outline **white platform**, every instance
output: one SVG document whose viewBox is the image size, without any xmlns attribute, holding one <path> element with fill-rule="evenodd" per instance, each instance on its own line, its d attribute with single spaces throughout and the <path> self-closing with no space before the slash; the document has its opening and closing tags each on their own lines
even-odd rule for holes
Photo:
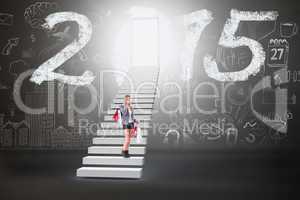
<svg viewBox="0 0 300 200">
<path fill-rule="evenodd" d="M 151 98 L 142 98 L 138 99 L 133 99 L 132 98 L 131 103 L 135 104 L 138 103 L 142 103 L 140 104 L 145 103 L 154 103 L 155 100 Z M 119 103 L 124 103 L 124 99 L 115 99 L 114 98 L 113 103 L 117 103 L 121 104 Z"/>
<path fill-rule="evenodd" d="M 138 90 L 138 91 L 134 89 L 135 90 L 121 89 L 123 90 L 119 90 L 118 93 L 121 94 L 131 94 L 129 95 L 138 94 L 153 94 L 155 93 L 155 89 L 144 89 Z"/>
<path fill-rule="evenodd" d="M 116 138 L 110 137 L 112 138 L 104 137 L 95 137 L 94 139 L 93 137 L 93 142 L 91 142 L 95 145 L 110 145 L 108 144 L 115 145 L 123 145 L 124 141 L 124 138 Z M 142 138 L 142 139 L 141 143 L 137 143 L 136 140 L 136 138 L 131 138 L 131 140 L 130 144 L 133 145 L 146 145 L 147 139 L 148 138 Z"/>
<path fill-rule="evenodd" d="M 132 94 L 134 95 L 130 95 L 131 100 L 132 99 L 145 98 L 153 98 L 151 99 L 155 98 L 155 95 L 153 94 Z M 126 94 L 117 94 L 115 97 L 115 98 L 120 99 L 124 99 L 124 98 Z"/>
<path fill-rule="evenodd" d="M 151 115 L 141 115 L 135 114 L 135 119 L 137 119 L 139 121 L 150 121 L 151 119 Z M 110 121 L 114 121 L 113 119 L 113 115 L 108 115 L 104 116 L 104 121 L 108 122 Z"/>
<path fill-rule="evenodd" d="M 115 167 L 82 167 L 78 169 L 77 170 L 77 176 L 80 177 L 93 177 L 112 178 L 130 178 L 137 179 L 141 178 L 142 174 L 142 168 L 135 168 Z"/>
<path fill-rule="evenodd" d="M 152 103 L 150 104 L 132 104 L 133 108 L 136 109 L 149 109 L 149 110 L 153 109 L 153 105 Z M 117 108 L 121 105 L 119 104 L 112 104 L 111 107 L 111 109 L 115 110 Z"/>
<path fill-rule="evenodd" d="M 135 156 L 132 156 L 128 158 L 124 158 L 123 156 L 85 156 L 87 157 L 83 157 L 82 165 L 116 165 L 120 166 L 124 165 L 129 166 L 142 166 L 144 161 L 144 157 L 140 156 L 139 157 Z"/>
<path fill-rule="evenodd" d="M 152 115 L 152 109 L 136 109 L 135 111 L 134 109 L 134 113 L 136 116 L 141 115 Z M 111 109 L 107 111 L 107 114 L 113 115 L 114 114 L 116 110 L 115 109 Z"/>
<path fill-rule="evenodd" d="M 120 145 L 119 147 L 113 146 L 92 146 L 88 148 L 88 154 L 108 154 L 106 155 L 115 154 L 121 154 L 122 148 Z M 136 155 L 144 155 L 145 153 L 145 147 L 141 147 L 138 146 L 134 147 L 129 147 L 129 154 Z"/>
<path fill-rule="evenodd" d="M 101 122 L 101 128 L 106 129 L 122 129 L 122 126 L 118 124 L 115 122 Z M 151 124 L 148 122 L 140 122 L 139 125 L 140 128 L 151 128 Z"/>
<path fill-rule="evenodd" d="M 124 136 L 124 130 L 120 129 L 102 129 L 97 131 L 97 136 Z M 147 129 L 141 129 L 141 132 L 142 136 L 147 136 L 149 132 Z"/>
<path fill-rule="evenodd" d="M 152 83 L 145 84 L 145 82 L 143 85 L 139 85 L 135 87 L 132 88 L 139 89 L 137 88 L 142 89 L 153 89 L 157 86 L 155 86 L 156 84 L 152 82 Z M 119 89 L 129 89 L 132 87 L 129 85 L 124 85 Z"/>
</svg>

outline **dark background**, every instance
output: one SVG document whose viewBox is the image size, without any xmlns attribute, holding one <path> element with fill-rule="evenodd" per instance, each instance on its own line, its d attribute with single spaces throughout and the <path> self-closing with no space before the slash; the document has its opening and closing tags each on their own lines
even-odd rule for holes
<svg viewBox="0 0 300 200">
<path fill-rule="evenodd" d="M 298 120 L 299 110 L 297 104 L 288 104 L 288 110 L 293 114 L 293 118 L 288 121 L 288 134 L 278 139 L 272 139 L 276 132 L 257 120 L 260 129 L 255 131 L 261 134 L 253 144 L 243 142 L 250 132 L 242 128 L 244 123 L 253 119 L 253 115 L 249 114 L 249 101 L 242 106 L 242 112 L 236 117 L 226 114 L 225 118 L 235 124 L 238 128 L 240 133 L 238 143 L 227 145 L 223 137 L 216 142 L 211 142 L 197 138 L 181 135 L 181 139 L 187 139 L 191 143 L 185 143 L 180 140 L 179 144 L 163 143 L 164 134 L 153 130 L 149 137 L 143 179 L 137 180 L 85 179 L 76 178 L 76 169 L 81 166 L 81 159 L 86 153 L 92 136 L 87 135 L 82 138 L 80 143 L 71 147 L 59 147 L 50 145 L 34 146 L 29 144 L 25 147 L 15 146 L 7 148 L 1 146 L 0 157 L 0 199 L 6 200 L 13 199 L 81 199 L 85 198 L 126 199 L 151 199 L 155 198 L 192 199 L 289 199 L 294 195 L 298 196 L 297 190 L 299 177 L 299 144 L 300 140 Z M 206 43 L 197 47 L 194 67 L 199 70 L 193 77 L 193 84 L 204 80 L 215 81 L 208 78 L 199 66 L 204 52 L 216 52 L 217 42 L 208 38 L 212 32 L 217 39 L 232 8 L 250 11 L 275 10 L 279 12 L 279 22 L 293 21 L 300 27 L 300 7 L 298 1 L 226 1 L 186 1 L 180 0 L 126 1 L 63 0 L 65 1 L 47 1 L 57 3 L 56 11 L 73 11 L 86 15 L 95 26 L 92 39 L 84 49 L 89 59 L 82 61 L 77 54 L 63 66 L 65 73 L 77 75 L 88 69 L 96 74 L 103 70 L 113 68 L 110 60 L 106 60 L 111 51 L 111 41 L 122 20 L 118 21 L 122 16 L 123 11 L 134 5 L 139 5 L 157 8 L 170 17 L 186 14 L 196 10 L 205 9 L 212 11 L 215 19 L 202 34 L 199 44 Z M 9 121 L 18 123 L 26 118 L 26 114 L 18 110 L 11 97 L 14 77 L 10 69 L 11 62 L 21 59 L 27 62 L 14 67 L 17 74 L 31 68 L 36 68 L 70 41 L 58 42 L 55 38 L 49 37 L 41 30 L 34 29 L 24 20 L 24 12 L 27 7 L 38 1 L 22 1 L 12 0 L 1 3 L 1 13 L 9 13 L 14 15 L 14 21 L 13 26 L 0 26 L 0 47 L 6 46 L 8 38 L 20 37 L 19 45 L 8 56 L 0 55 L 0 61 L 1 69 L 0 76 L 1 85 L 7 86 L 1 91 L 1 102 L 0 109 L 3 114 L 3 124 Z M 192 119 L 210 119 L 214 120 L 224 115 L 220 113 L 213 116 L 180 113 L 169 116 L 160 111 L 152 117 L 154 122 L 182 121 L 183 118 Z M 163 87 L 163 83 L 172 80 L 178 80 L 179 68 L 179 62 L 175 65 L 161 66 L 160 86 L 163 92 L 161 98 L 166 95 L 171 91 Z M 288 70 L 297 71 L 300 64 L 298 53 L 300 37 L 298 33 L 290 43 Z M 103 105 L 106 109 L 119 88 L 113 77 L 107 77 L 106 82 L 108 90 L 104 92 Z M 75 130 L 67 126 L 67 119 L 65 115 L 54 115 L 55 127 L 64 126 L 70 133 Z M 35 92 L 48 85 L 37 86 L 28 81 L 23 88 L 24 99 L 27 92 Z M 84 88 L 78 92 L 77 104 L 83 106 L 90 100 Z M 299 86 L 297 82 L 290 81 L 287 86 L 290 98 L 293 94 L 298 97 Z M 87 116 L 78 116 L 96 122 L 102 121 L 102 115 L 96 110 Z M 253 85 L 266 74 L 262 73 L 256 77 L 244 83 L 237 83 L 237 87 L 242 88 L 246 85 Z M 103 21 L 99 15 L 105 15 L 107 10 L 111 10 L 114 17 L 112 21 Z M 25 58 L 21 53 L 31 48 L 34 52 L 33 56 Z M 76 37 L 77 26 L 70 23 L 72 37 Z M 260 111 L 267 112 L 271 109 L 259 104 Z M 261 32 L 268 31 L 269 25 L 259 27 Z M 247 35 L 249 31 L 241 28 L 240 34 Z M 37 41 L 32 43 L 31 33 L 35 35 Z M 98 60 L 93 59 L 97 53 L 102 57 Z M 61 25 L 58 31 L 63 31 L 66 25 Z M 157 110 L 160 98 L 156 102 Z M 170 106 L 177 103 L 170 101 Z M 264 135 L 266 140 L 261 142 Z M 43 98 L 41 105 L 45 102 Z M 237 121 L 242 118 L 242 122 Z M 180 128 L 179 132 L 183 134 Z"/>
</svg>

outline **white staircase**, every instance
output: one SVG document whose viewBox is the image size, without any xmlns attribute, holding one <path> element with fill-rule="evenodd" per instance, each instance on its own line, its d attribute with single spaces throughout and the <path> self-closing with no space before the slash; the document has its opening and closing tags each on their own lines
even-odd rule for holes
<svg viewBox="0 0 300 200">
<path fill-rule="evenodd" d="M 82 164 L 85 165 L 77 170 L 77 177 L 87 177 L 110 178 L 123 178 L 138 179 L 142 177 L 142 173 L 144 162 L 144 156 L 146 152 L 147 137 L 152 124 L 151 120 L 153 107 L 156 95 L 157 84 L 159 73 L 159 68 L 156 69 L 149 72 L 137 72 L 137 76 L 134 80 L 137 86 L 140 82 L 149 81 L 153 82 L 153 85 L 146 85 L 137 91 L 133 90 L 129 90 L 127 86 L 125 85 L 120 89 L 114 99 L 110 109 L 104 117 L 104 121 L 101 124 L 102 129 L 97 131 L 97 137 L 94 137 L 92 143 L 94 145 L 88 148 L 88 156 L 83 157 Z M 130 158 L 121 157 L 122 146 L 124 141 L 124 131 L 112 118 L 116 108 L 123 103 L 125 94 L 130 94 L 134 109 L 135 109 L 135 116 L 137 120 L 139 120 L 143 138 L 140 144 L 139 142 L 138 144 L 135 137 L 131 138 L 131 143 L 129 149 Z"/>
</svg>

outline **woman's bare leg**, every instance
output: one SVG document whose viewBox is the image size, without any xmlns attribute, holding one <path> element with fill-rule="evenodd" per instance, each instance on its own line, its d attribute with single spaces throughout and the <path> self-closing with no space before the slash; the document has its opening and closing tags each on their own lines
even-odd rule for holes
<svg viewBox="0 0 300 200">
<path fill-rule="evenodd" d="M 130 137 L 134 137 L 134 129 L 130 129 L 129 131 L 130 133 Z"/>
<path fill-rule="evenodd" d="M 122 149 L 123 151 L 127 151 L 130 144 L 130 130 L 129 129 L 125 129 L 125 138 L 124 143 Z"/>
</svg>

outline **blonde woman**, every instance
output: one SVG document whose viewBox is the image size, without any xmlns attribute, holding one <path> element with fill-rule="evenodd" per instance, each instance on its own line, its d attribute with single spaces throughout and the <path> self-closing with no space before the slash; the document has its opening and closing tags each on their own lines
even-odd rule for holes
<svg viewBox="0 0 300 200">
<path fill-rule="evenodd" d="M 124 100 L 124 104 L 120 105 L 119 109 L 120 111 L 123 129 L 124 131 L 125 138 L 122 149 L 122 155 L 127 158 L 130 157 L 128 147 L 129 149 L 131 137 L 135 134 L 136 128 L 136 126 L 138 122 L 135 118 L 134 114 L 134 110 L 131 104 L 131 102 L 130 95 L 126 94 Z"/>
</svg>

